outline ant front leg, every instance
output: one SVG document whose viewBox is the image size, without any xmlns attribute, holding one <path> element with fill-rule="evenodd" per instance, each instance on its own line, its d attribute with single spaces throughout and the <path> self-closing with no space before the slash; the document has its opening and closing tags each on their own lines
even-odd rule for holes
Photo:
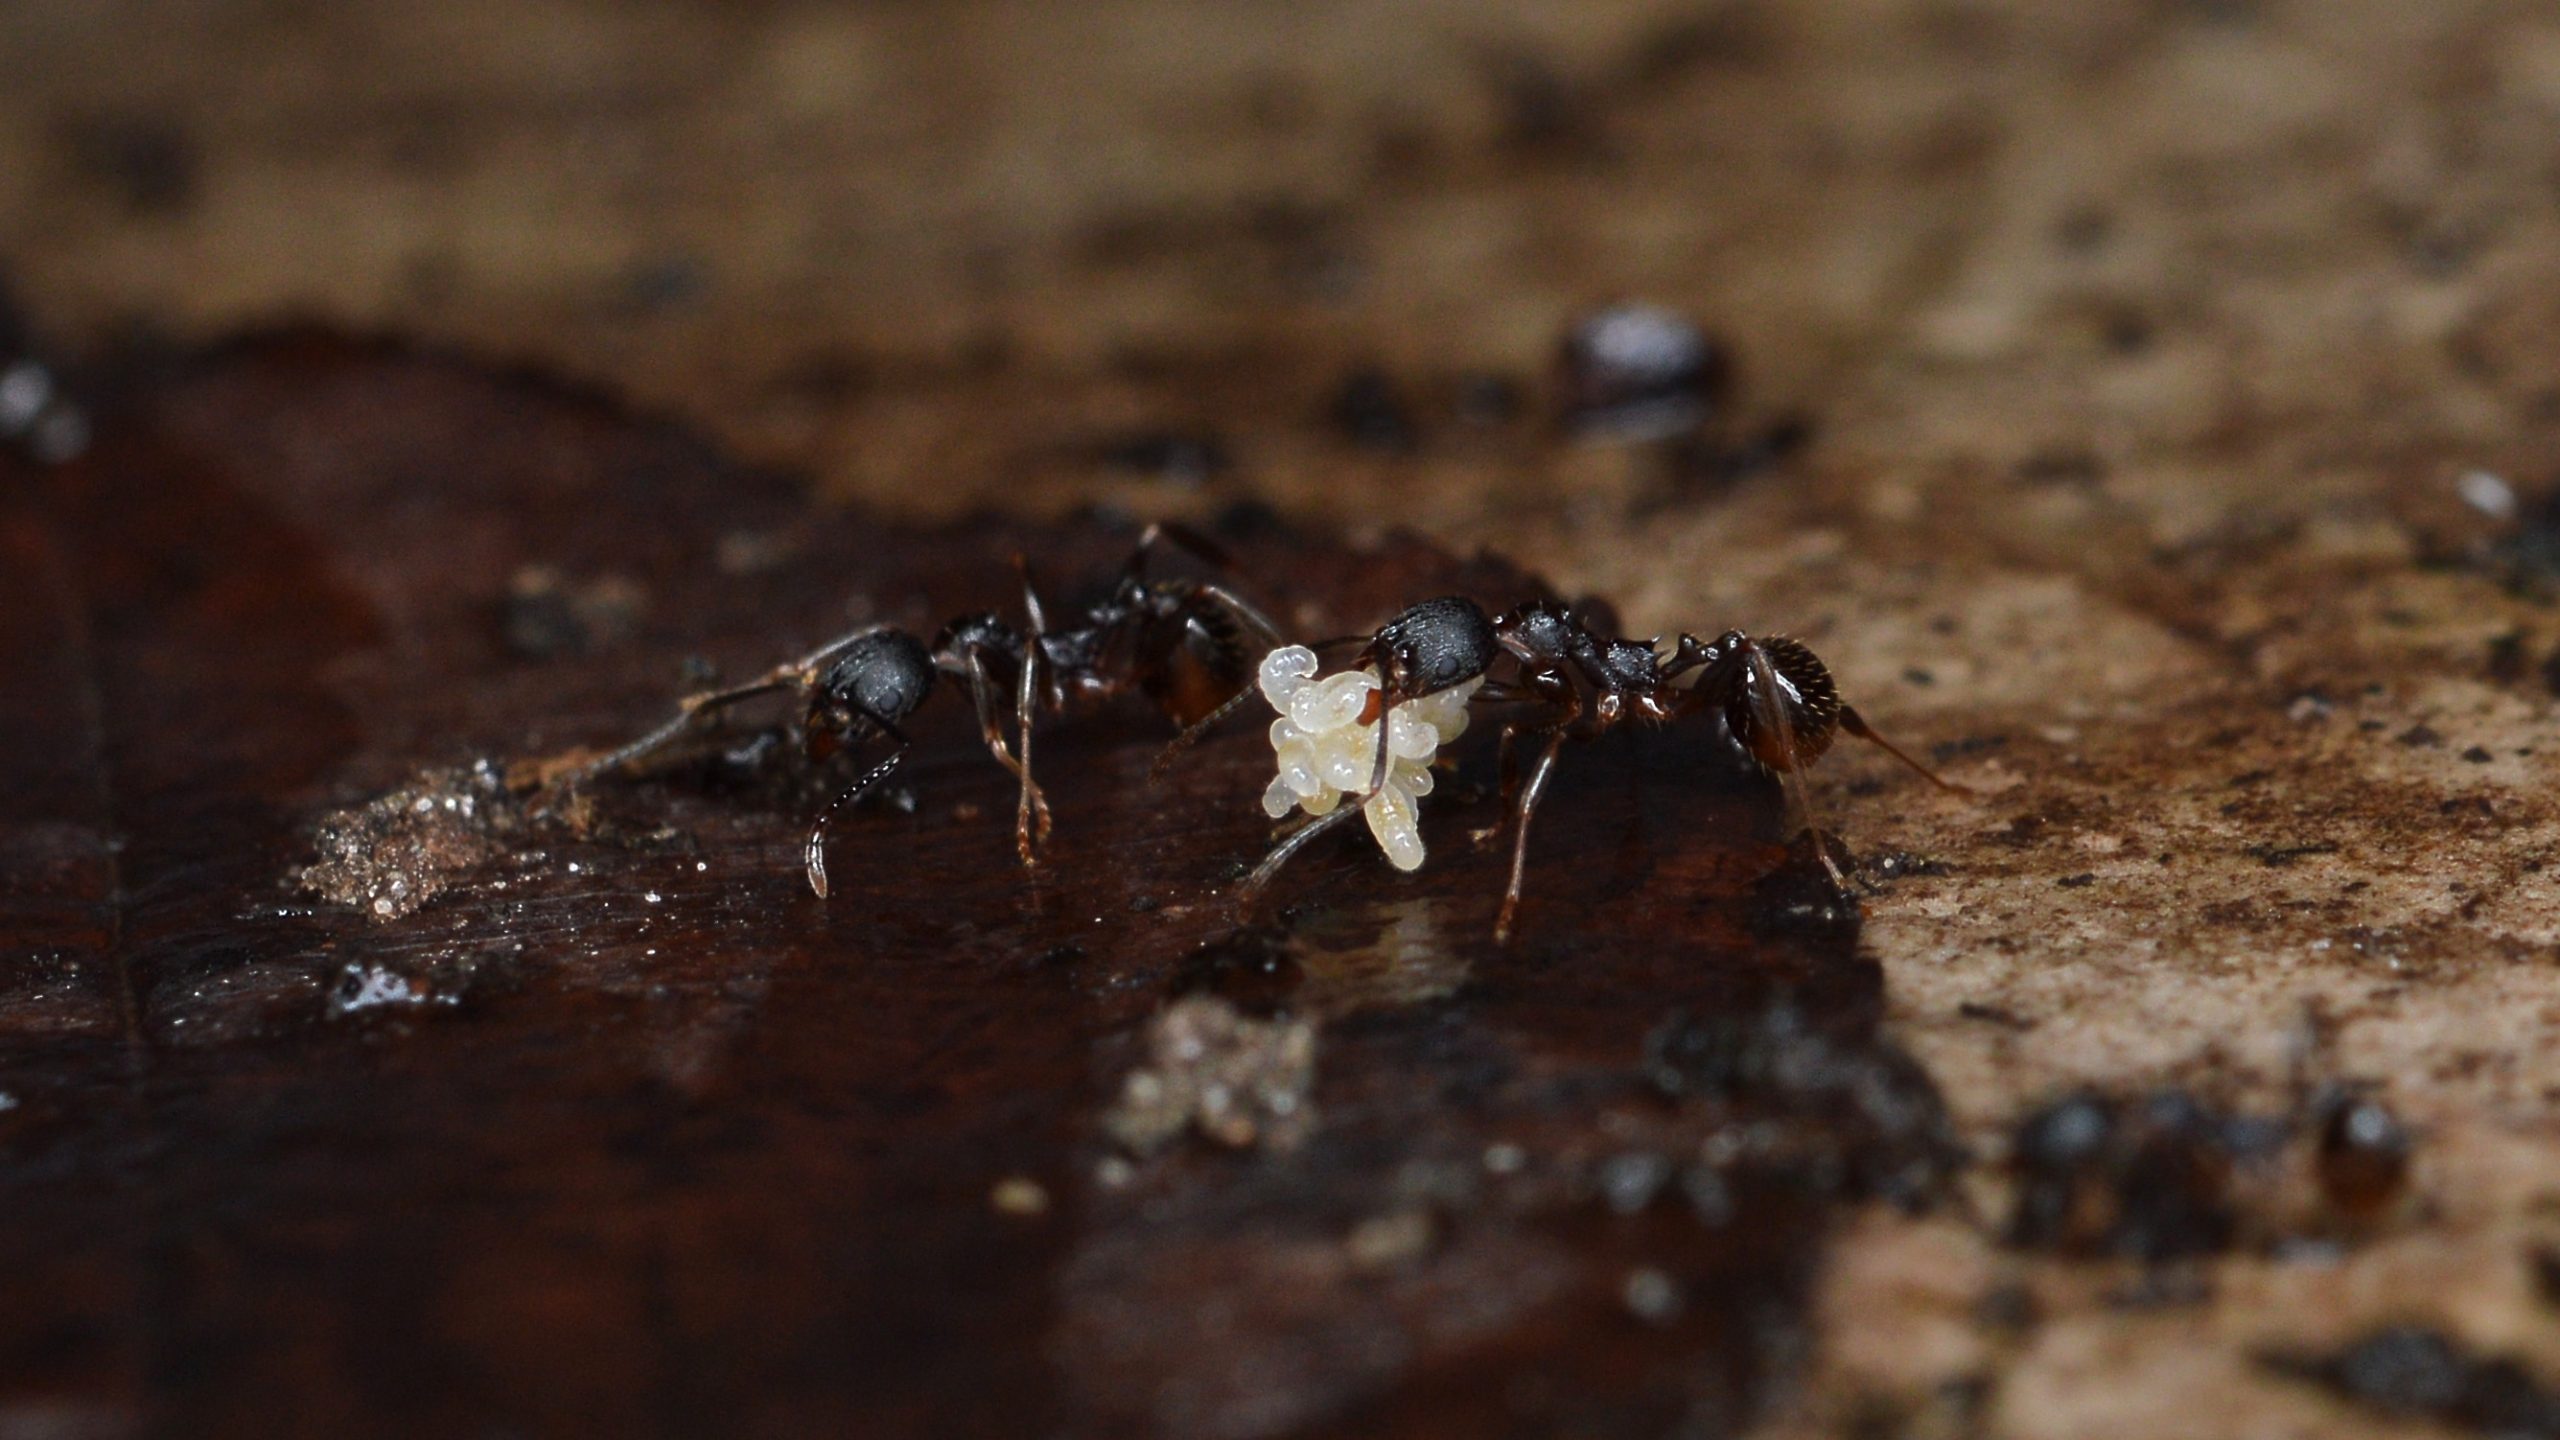
<svg viewBox="0 0 2560 1440">
<path fill-rule="evenodd" d="M 1553 732 L 1519 799 L 1514 821 L 1514 849 L 1508 882 L 1495 927 L 1494 937 L 1497 944 L 1508 944 L 1517 909 L 1523 894 L 1528 836 L 1535 810 L 1569 733 L 1560 725 Z"/>
<path fill-rule="evenodd" d="M 568 791 L 598 776 L 621 770 L 659 750 L 686 734 L 702 718 L 747 700 L 778 692 L 809 687 L 823 663 L 857 642 L 886 628 L 876 623 L 841 636 L 804 655 L 739 685 L 697 693 L 680 699 L 678 714 L 653 730 L 546 783 L 545 790 Z"/>
<path fill-rule="evenodd" d="M 1506 726 L 1504 741 L 1510 741 L 1513 729 L 1532 734 L 1547 734 L 1548 742 L 1520 794 L 1513 814 L 1514 850 L 1505 895 L 1497 917 L 1495 936 L 1497 944 L 1507 943 L 1524 888 L 1527 847 L 1530 826 L 1549 777 L 1574 724 L 1583 716 L 1580 694 L 1560 677 L 1547 674 L 1560 694 L 1561 713 L 1541 726 Z"/>
<path fill-rule="evenodd" d="M 1024 798 L 1017 806 L 1017 850 L 1026 867 L 1036 864 L 1034 813 L 1038 815 L 1037 840 L 1047 839 L 1047 805 L 1028 773 L 1026 728 L 1025 756 L 1018 757 L 1002 735 L 996 709 L 996 690 L 980 651 L 971 650 L 966 663 L 972 699 L 984 744 L 999 764 L 1016 777 Z M 1031 663 L 1027 655 L 1023 664 L 1027 677 Z"/>
<path fill-rule="evenodd" d="M 1017 847 L 1026 867 L 1035 863 L 1035 848 L 1048 842 L 1052 825 L 1050 808 L 1033 776 L 1032 755 L 1040 670 L 1043 660 L 1042 638 L 1046 633 L 1045 612 L 1030 578 L 1027 561 L 1017 554 L 1016 565 L 1021 574 L 1027 625 L 1017 683 L 1016 711 L 1019 752 L 1016 772 L 1019 782 L 1017 813 Z"/>
</svg>

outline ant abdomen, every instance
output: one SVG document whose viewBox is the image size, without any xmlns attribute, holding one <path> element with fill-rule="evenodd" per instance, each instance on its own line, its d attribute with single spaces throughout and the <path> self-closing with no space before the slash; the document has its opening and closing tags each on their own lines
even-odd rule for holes
<svg viewBox="0 0 2560 1440">
<path fill-rule="evenodd" d="M 1839 728 L 1843 704 L 1828 668 L 1808 647 L 1790 637 L 1776 636 L 1754 639 L 1735 632 L 1716 642 L 1731 658 L 1724 674 L 1711 667 L 1700 688 L 1717 687 L 1713 697 L 1730 735 L 1754 760 L 1771 771 L 1791 771 L 1814 763 L 1830 750 Z M 1752 663 L 1755 654 L 1765 665 Z"/>
</svg>

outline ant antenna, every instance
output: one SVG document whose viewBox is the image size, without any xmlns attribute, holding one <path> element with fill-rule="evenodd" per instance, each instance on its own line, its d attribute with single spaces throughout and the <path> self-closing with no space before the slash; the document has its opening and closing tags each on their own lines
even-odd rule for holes
<svg viewBox="0 0 2560 1440">
<path fill-rule="evenodd" d="M 899 764 L 905 751 L 903 745 L 861 776 L 827 805 L 816 819 L 804 845 L 804 859 L 808 880 L 815 894 L 822 900 L 829 896 L 830 891 L 825 862 L 824 845 L 827 828 L 838 811 L 856 801 L 888 776 Z"/>
</svg>

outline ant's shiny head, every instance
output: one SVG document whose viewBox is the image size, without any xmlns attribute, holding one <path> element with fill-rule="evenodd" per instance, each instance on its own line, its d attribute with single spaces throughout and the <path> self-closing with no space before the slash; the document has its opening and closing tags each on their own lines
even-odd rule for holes
<svg viewBox="0 0 2560 1440">
<path fill-rule="evenodd" d="M 915 711 L 929 694 L 935 678 L 934 659 L 922 643 L 902 630 L 882 629 L 849 643 L 817 678 L 805 723 L 806 741 L 811 754 L 821 759 L 844 743 L 880 727 L 894 727 Z"/>
<path fill-rule="evenodd" d="M 1483 676 L 1501 652 L 1493 625 L 1481 607 L 1466 598 L 1450 596 L 1422 602 L 1402 612 L 1377 632 L 1362 655 L 1362 663 L 1378 665 L 1386 689 L 1398 700 L 1422 698 Z"/>
</svg>

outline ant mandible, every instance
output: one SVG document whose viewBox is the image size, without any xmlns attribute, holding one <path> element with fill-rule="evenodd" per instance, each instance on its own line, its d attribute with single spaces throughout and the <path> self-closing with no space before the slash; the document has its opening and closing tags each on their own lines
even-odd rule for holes
<svg viewBox="0 0 2560 1440">
<path fill-rule="evenodd" d="M 1381 681 L 1361 722 L 1378 726 L 1377 761 L 1366 793 L 1374 793 L 1386 777 L 1389 710 L 1477 679 L 1474 702 L 1536 706 L 1534 714 L 1504 724 L 1499 746 L 1506 799 L 1515 797 L 1512 745 L 1523 737 L 1546 743 L 1514 801 L 1510 877 L 1496 925 L 1496 941 L 1507 940 L 1523 891 L 1529 826 L 1566 739 L 1595 737 L 1623 724 L 1667 725 L 1702 713 L 1720 717 L 1727 734 L 1760 766 L 1779 775 L 1813 835 L 1815 852 L 1836 886 L 1847 881 L 1828 853 L 1802 772 L 1825 754 L 1841 731 L 1875 744 L 1944 791 L 1968 794 L 1877 734 L 1855 709 L 1843 703 L 1826 665 L 1804 644 L 1783 636 L 1756 638 L 1734 629 L 1709 642 L 1683 632 L 1668 659 L 1655 643 L 1610 636 L 1592 627 L 1573 607 L 1540 600 L 1492 617 L 1465 597 L 1442 597 L 1410 607 L 1365 640 L 1352 668 L 1375 668 Z M 1240 891 L 1248 904 L 1294 854 L 1321 834 L 1360 813 L 1359 803 L 1347 803 L 1283 838 L 1247 878 Z M 1492 673 L 1507 659 L 1509 674 Z"/>
<path fill-rule="evenodd" d="M 894 625 L 866 625 L 742 683 L 684 697 L 670 721 L 554 781 L 555 792 L 628 767 L 684 737 L 703 719 L 760 696 L 797 691 L 803 747 L 813 762 L 885 741 L 889 749 L 818 812 L 803 848 L 808 883 L 821 899 L 830 894 L 823 844 L 833 818 L 891 776 L 912 742 L 902 727 L 942 680 L 966 688 L 987 751 L 1019 781 L 1016 845 L 1024 865 L 1032 866 L 1052 827 L 1048 804 L 1032 773 L 1032 735 L 1037 714 L 1138 689 L 1181 728 L 1164 753 L 1168 757 L 1213 725 L 1249 695 L 1253 661 L 1282 642 L 1276 627 L 1260 610 L 1222 585 L 1195 580 L 1147 578 L 1148 559 L 1167 541 L 1225 568 L 1228 559 L 1214 544 L 1177 526 L 1150 525 L 1105 597 L 1053 627 L 1024 567 L 1023 599 L 1029 631 L 1018 630 L 990 611 L 963 615 L 945 625 L 930 645 Z M 1018 746 L 1007 742 L 997 708 L 1009 688 L 1013 696 Z"/>
</svg>

